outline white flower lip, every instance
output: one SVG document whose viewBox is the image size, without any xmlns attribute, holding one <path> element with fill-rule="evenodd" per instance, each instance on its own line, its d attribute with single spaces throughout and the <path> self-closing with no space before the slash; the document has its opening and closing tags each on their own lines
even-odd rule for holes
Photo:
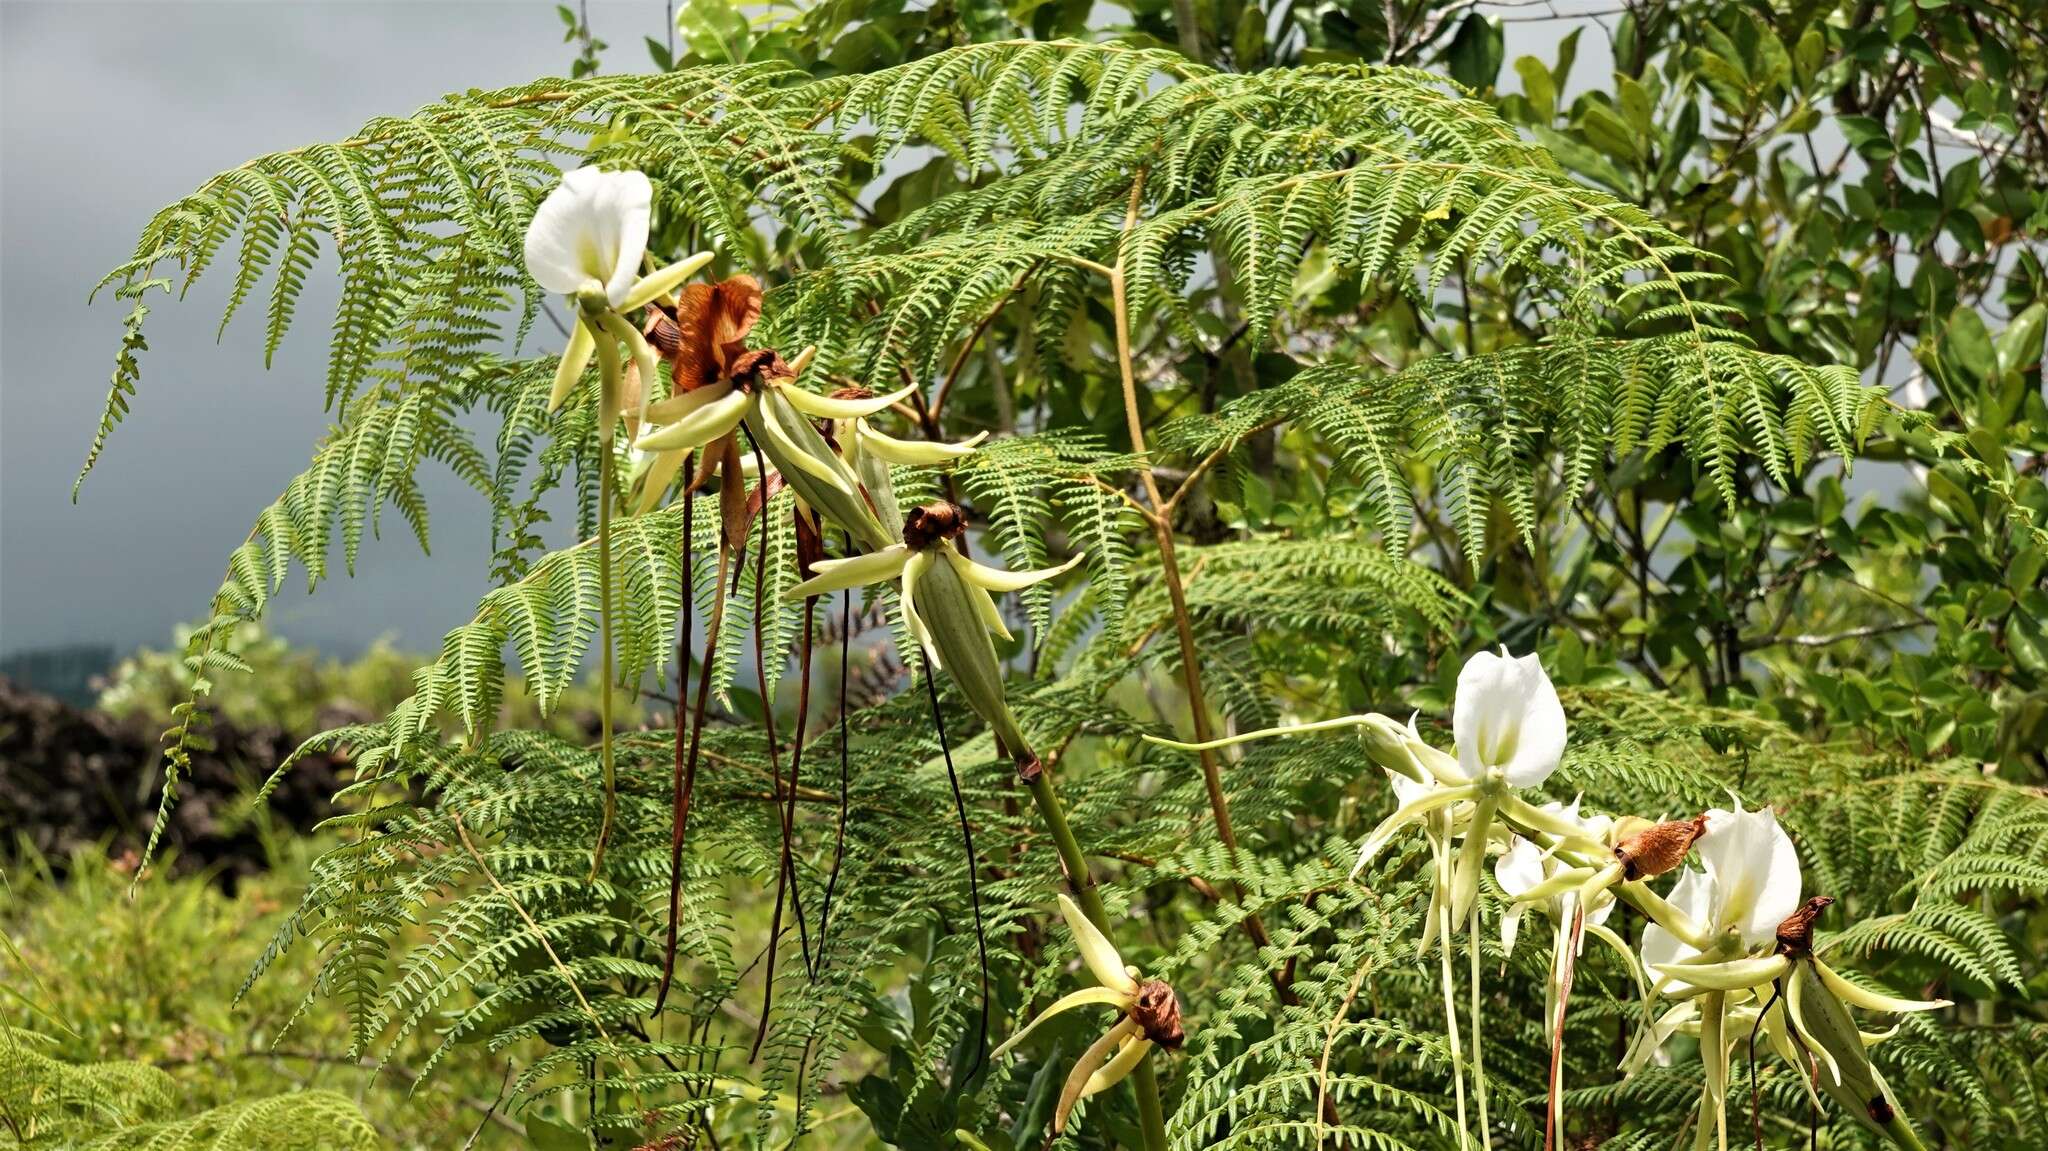
<svg viewBox="0 0 2048 1151">
<path fill-rule="evenodd" d="M 1714 809 L 1707 812 L 1706 830 L 1695 845 L 1713 886 L 1712 915 L 1704 920 L 1715 933 L 1736 930 L 1747 948 L 1775 939 L 1776 926 L 1798 909 L 1802 884 L 1801 868 L 1794 845 L 1769 808 L 1749 813 L 1738 806 L 1736 812 Z"/>
<path fill-rule="evenodd" d="M 1500 770 L 1509 786 L 1519 788 L 1540 784 L 1558 768 L 1566 743 L 1566 719 L 1554 687 L 1535 654 L 1512 658 L 1503 646 L 1501 653 L 1479 652 L 1460 671 L 1453 708 L 1453 728 L 1458 760 L 1468 778 L 1480 779 L 1490 770 Z"/>
<path fill-rule="evenodd" d="M 600 287 L 614 308 L 624 303 L 638 279 L 651 219 L 652 187 L 647 177 L 639 171 L 607 172 L 592 166 L 569 171 L 538 208 L 525 236 L 524 255 L 528 273 L 548 291 L 574 294 L 593 284 Z"/>
</svg>

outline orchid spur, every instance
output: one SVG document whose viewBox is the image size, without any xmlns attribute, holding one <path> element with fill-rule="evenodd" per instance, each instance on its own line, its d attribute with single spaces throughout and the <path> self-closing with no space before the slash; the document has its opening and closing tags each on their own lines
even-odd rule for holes
<svg viewBox="0 0 2048 1151">
<path fill-rule="evenodd" d="M 1142 978 L 1137 967 L 1126 965 L 1113 945 L 1064 893 L 1057 901 L 1084 963 L 1099 985 L 1064 995 L 994 1051 L 991 1058 L 1001 1058 L 1050 1018 L 1079 1007 L 1097 1005 L 1116 1007 L 1123 1016 L 1084 1051 L 1069 1074 L 1053 1116 L 1053 1132 L 1061 1134 L 1073 1107 L 1080 1099 L 1108 1090 L 1130 1074 L 1154 1047 L 1176 1050 L 1184 1040 L 1178 999 L 1170 985 L 1161 980 Z"/>
</svg>

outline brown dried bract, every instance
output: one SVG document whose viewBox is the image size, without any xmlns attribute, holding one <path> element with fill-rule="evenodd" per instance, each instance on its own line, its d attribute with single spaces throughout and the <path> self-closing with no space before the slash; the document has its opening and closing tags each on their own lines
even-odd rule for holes
<svg viewBox="0 0 2048 1151">
<path fill-rule="evenodd" d="M 1171 987 L 1163 980 L 1151 979 L 1141 984 L 1128 1016 L 1148 1039 L 1165 1049 L 1174 1050 L 1180 1047 L 1185 1037 L 1178 999 Z"/>
<path fill-rule="evenodd" d="M 650 343 L 671 363 L 677 394 L 735 377 L 734 364 L 746 351 L 744 340 L 761 313 L 762 290 L 753 276 L 739 275 L 716 284 L 694 283 L 682 288 L 672 318 L 673 334 L 663 331 L 659 320 L 649 330 Z"/>
<path fill-rule="evenodd" d="M 1672 870 L 1681 864 L 1697 839 L 1704 833 L 1706 821 L 1703 815 L 1688 820 L 1668 821 L 1652 825 L 1625 838 L 1614 848 L 1614 855 L 1621 864 L 1624 880 L 1633 881 L 1659 876 Z"/>
<path fill-rule="evenodd" d="M 964 533 L 966 526 L 965 515 L 958 506 L 946 501 L 937 501 L 911 510 L 906 517 L 902 534 L 905 543 L 913 550 L 922 551 L 941 541 L 953 539 Z"/>
<path fill-rule="evenodd" d="M 1795 956 L 1804 956 L 1811 953 L 1812 945 L 1813 921 L 1829 906 L 1836 901 L 1830 896 L 1816 896 L 1809 899 L 1797 910 L 1781 922 L 1776 929 L 1776 937 L 1780 953 Z"/>
<path fill-rule="evenodd" d="M 792 377 L 795 373 L 788 363 L 773 349 L 744 350 L 734 357 L 728 366 L 728 378 L 744 386 L 755 385 L 766 379 L 779 379 Z"/>
</svg>

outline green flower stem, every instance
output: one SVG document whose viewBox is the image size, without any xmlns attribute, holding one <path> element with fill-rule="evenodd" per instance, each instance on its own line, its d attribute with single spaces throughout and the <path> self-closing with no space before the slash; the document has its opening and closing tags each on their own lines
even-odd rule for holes
<svg viewBox="0 0 2048 1151">
<path fill-rule="evenodd" d="M 614 678 L 613 601 L 611 553 L 611 512 L 616 493 L 612 445 L 613 421 L 601 414 L 599 422 L 599 452 L 600 482 L 598 516 L 598 539 L 602 665 L 600 708 L 601 731 L 600 754 L 603 778 L 604 806 L 599 837 L 593 855 L 591 874 L 593 878 L 599 873 L 616 818 L 616 781 L 613 739 L 613 682 Z M 602 374 L 602 396 L 617 397 L 621 386 L 621 369 L 616 346 L 609 335 L 600 330 L 593 330 Z M 617 400 L 601 400 L 603 411 L 608 413 Z"/>
<path fill-rule="evenodd" d="M 1469 963 L 1471 1036 L 1474 1080 L 1482 1145 L 1488 1151 L 1492 1149 L 1488 1111 L 1488 1090 L 1485 1076 L 1482 1046 L 1481 943 L 1481 919 L 1479 903 L 1475 900 L 1471 907 L 1467 937 Z"/>
<path fill-rule="evenodd" d="M 1033 800 L 1053 840 L 1077 902 L 1092 923 L 1108 937 L 1111 933 L 1109 919 L 1084 855 L 1067 819 L 1063 806 L 1053 789 L 1049 770 L 1041 770 L 1030 784 Z M 1133 1070 L 1131 1080 L 1137 1095 L 1140 1120 L 1146 1151 L 1165 1151 L 1166 1145 L 1162 1106 L 1156 1077 L 1148 1057 Z"/>
</svg>

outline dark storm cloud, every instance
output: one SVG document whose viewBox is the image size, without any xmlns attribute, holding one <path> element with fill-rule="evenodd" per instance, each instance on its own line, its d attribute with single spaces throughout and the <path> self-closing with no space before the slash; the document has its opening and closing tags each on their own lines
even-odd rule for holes
<svg viewBox="0 0 2048 1151">
<path fill-rule="evenodd" d="M 28 3 L 0 2 L 0 652 L 71 642 L 165 643 L 174 624 L 203 614 L 229 554 L 264 507 L 302 466 L 328 418 L 321 408 L 326 329 L 334 301 L 330 263 L 316 269 L 285 345 L 271 371 L 263 369 L 260 301 L 253 301 L 215 345 L 226 258 L 183 305 L 154 293 L 139 398 L 74 507 L 68 493 L 103 401 L 126 306 L 105 297 L 88 309 L 87 289 L 127 254 L 148 215 L 217 172 L 262 152 L 346 136 L 373 115 L 406 113 L 448 91 L 513 84 L 566 70 L 570 59 L 552 3 Z M 434 560 L 425 559 L 395 516 L 383 542 L 366 541 L 357 579 L 336 578 L 311 599 L 288 583 L 273 619 L 291 637 L 349 651 L 388 630 L 419 647 L 468 617 L 485 585 L 489 541 L 474 496 L 435 475 Z M 592 22 L 620 69 L 646 67 L 639 37 L 662 32 L 661 0 L 628 4 L 593 5 Z"/>
</svg>

